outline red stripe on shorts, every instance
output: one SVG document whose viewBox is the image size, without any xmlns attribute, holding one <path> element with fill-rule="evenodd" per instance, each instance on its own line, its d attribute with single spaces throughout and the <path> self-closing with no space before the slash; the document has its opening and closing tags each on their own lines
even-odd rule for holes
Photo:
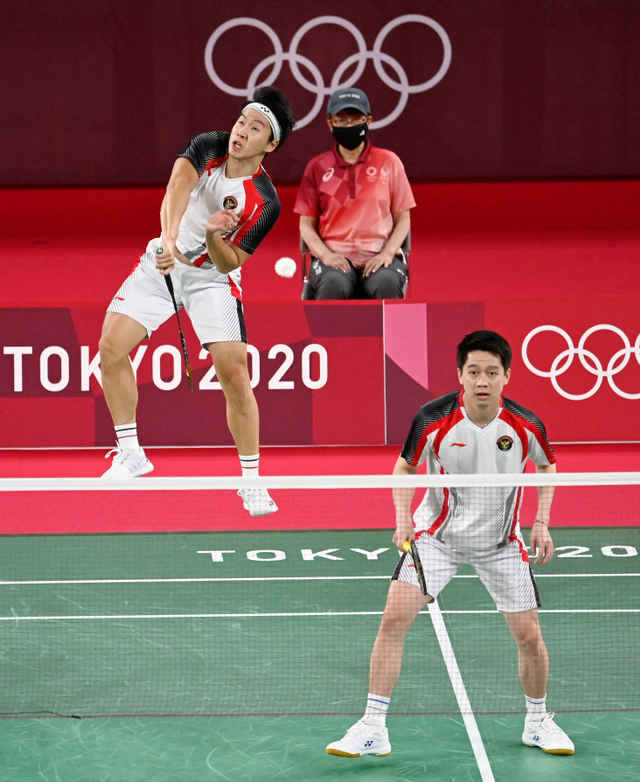
<svg viewBox="0 0 640 782">
<path fill-rule="evenodd" d="M 529 563 L 530 561 L 528 553 L 519 537 L 514 533 L 508 537 L 510 541 L 517 541 L 519 547 L 523 562 Z"/>
<path fill-rule="evenodd" d="M 230 277 L 228 277 L 229 284 L 231 288 L 231 292 L 233 296 L 241 302 L 242 302 L 242 294 L 240 289 L 233 279 Z"/>
<path fill-rule="evenodd" d="M 141 262 L 143 256 L 140 256 L 140 257 L 134 265 L 130 272 L 131 275 L 136 269 L 137 269 Z"/>
</svg>

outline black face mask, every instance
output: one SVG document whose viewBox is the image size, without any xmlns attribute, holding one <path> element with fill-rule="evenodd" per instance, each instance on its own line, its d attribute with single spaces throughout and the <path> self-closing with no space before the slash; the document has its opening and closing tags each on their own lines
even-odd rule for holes
<svg viewBox="0 0 640 782">
<path fill-rule="evenodd" d="M 363 143 L 368 132 L 368 125 L 366 122 L 361 124 L 345 127 L 332 127 L 332 133 L 336 142 L 346 149 L 351 150 L 355 150 L 359 145 Z"/>
</svg>

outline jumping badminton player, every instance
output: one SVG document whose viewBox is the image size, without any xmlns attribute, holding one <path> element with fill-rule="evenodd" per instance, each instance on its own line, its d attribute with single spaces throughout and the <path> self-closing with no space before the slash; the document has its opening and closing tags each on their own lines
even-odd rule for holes
<svg viewBox="0 0 640 782">
<path fill-rule="evenodd" d="M 574 754 L 574 744 L 545 709 L 549 661 L 538 620 L 539 596 L 518 523 L 523 488 L 485 488 L 429 489 L 412 521 L 410 508 L 414 489 L 394 489 L 397 528 L 392 542 L 400 549 L 415 536 L 417 553 L 422 563 L 428 595 L 420 590 L 411 554 L 403 554 L 394 573 L 371 660 L 370 689 L 365 714 L 342 739 L 327 746 L 328 754 L 351 757 L 369 754 L 384 756 L 392 752 L 386 725 L 386 711 L 401 668 L 404 639 L 419 611 L 436 597 L 463 564 L 471 564 L 502 613 L 518 647 L 520 680 L 524 691 L 527 710 L 522 741 L 552 754 Z M 472 473 L 504 474 L 522 472 L 529 457 L 539 473 L 555 473 L 555 458 L 541 421 L 529 411 L 500 395 L 510 377 L 511 349 L 504 338 L 492 331 L 478 331 L 466 336 L 457 348 L 458 376 L 463 389 L 430 402 L 419 410 L 393 474 L 412 476 L 426 459 L 429 473 L 467 474 Z M 555 550 L 548 528 L 553 488 L 544 486 L 538 489 L 538 508 L 529 543 L 539 565 L 549 562 Z"/>
<path fill-rule="evenodd" d="M 128 354 L 174 313 L 174 305 L 162 275 L 171 275 L 178 308 L 183 305 L 204 348 L 210 352 L 227 402 L 227 422 L 239 453 L 243 475 L 258 475 L 259 458 L 259 413 L 248 375 L 245 323 L 242 313 L 241 268 L 276 222 L 281 209 L 275 188 L 261 164 L 265 156 L 283 144 L 296 122 L 285 95 L 270 86 L 257 89 L 252 100 L 241 104 L 241 114 L 230 133 L 218 131 L 200 134 L 187 144 L 175 161 L 161 209 L 161 237 L 151 240 L 136 269 L 126 280 L 108 307 L 100 341 L 100 348 L 104 393 L 116 429 L 117 447 L 111 468 L 104 473 L 103 478 L 136 478 L 154 470 L 139 443 L 136 423 L 137 385 Z M 251 515 L 266 515 L 278 509 L 265 490 L 243 489 L 239 493 Z"/>
</svg>

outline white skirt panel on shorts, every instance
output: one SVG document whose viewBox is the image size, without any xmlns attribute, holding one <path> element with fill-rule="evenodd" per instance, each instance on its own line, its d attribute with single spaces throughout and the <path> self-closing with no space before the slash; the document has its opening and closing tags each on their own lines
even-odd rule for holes
<svg viewBox="0 0 640 782">
<path fill-rule="evenodd" d="M 417 539 L 416 544 L 424 572 L 428 594 L 435 599 L 463 564 L 471 565 L 490 594 L 500 612 L 519 612 L 539 608 L 540 602 L 536 582 L 521 539 L 509 541 L 503 546 L 487 550 L 466 551 L 452 548 L 425 532 Z M 392 578 L 419 586 L 411 555 L 403 554 Z"/>
<path fill-rule="evenodd" d="M 241 300 L 233 293 L 241 294 L 238 275 L 234 275 L 234 285 L 230 283 L 228 275 L 222 275 L 209 264 L 200 268 L 178 262 L 171 273 L 176 301 L 178 308 L 184 307 L 190 318 L 201 345 L 216 342 L 247 341 Z M 155 266 L 155 250 L 159 245 L 159 239 L 151 241 L 136 267 L 124 282 L 107 308 L 108 312 L 125 314 L 138 322 L 146 329 L 148 337 L 174 314 L 174 307 L 165 281 Z"/>
</svg>

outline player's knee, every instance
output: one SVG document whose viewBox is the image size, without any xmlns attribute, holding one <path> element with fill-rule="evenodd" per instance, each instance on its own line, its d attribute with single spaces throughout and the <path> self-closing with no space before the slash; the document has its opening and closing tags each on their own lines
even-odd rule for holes
<svg viewBox="0 0 640 782">
<path fill-rule="evenodd" d="M 544 644 L 539 627 L 528 627 L 522 629 L 515 637 L 516 644 L 521 652 L 528 657 L 537 657 L 544 653 Z"/>
<path fill-rule="evenodd" d="M 240 404 L 245 403 L 253 399 L 253 392 L 250 385 L 250 381 L 246 365 L 242 362 L 232 362 L 223 366 L 216 366 L 218 379 L 227 398 Z"/>
<path fill-rule="evenodd" d="M 103 370 L 123 360 L 128 355 L 125 349 L 118 339 L 114 337 L 109 331 L 103 333 L 99 341 L 99 349 L 101 365 Z"/>
<path fill-rule="evenodd" d="M 396 639 L 404 637 L 413 622 L 414 617 L 408 615 L 403 611 L 387 609 L 383 615 L 379 631 L 379 635 L 383 638 L 387 637 Z"/>
</svg>

